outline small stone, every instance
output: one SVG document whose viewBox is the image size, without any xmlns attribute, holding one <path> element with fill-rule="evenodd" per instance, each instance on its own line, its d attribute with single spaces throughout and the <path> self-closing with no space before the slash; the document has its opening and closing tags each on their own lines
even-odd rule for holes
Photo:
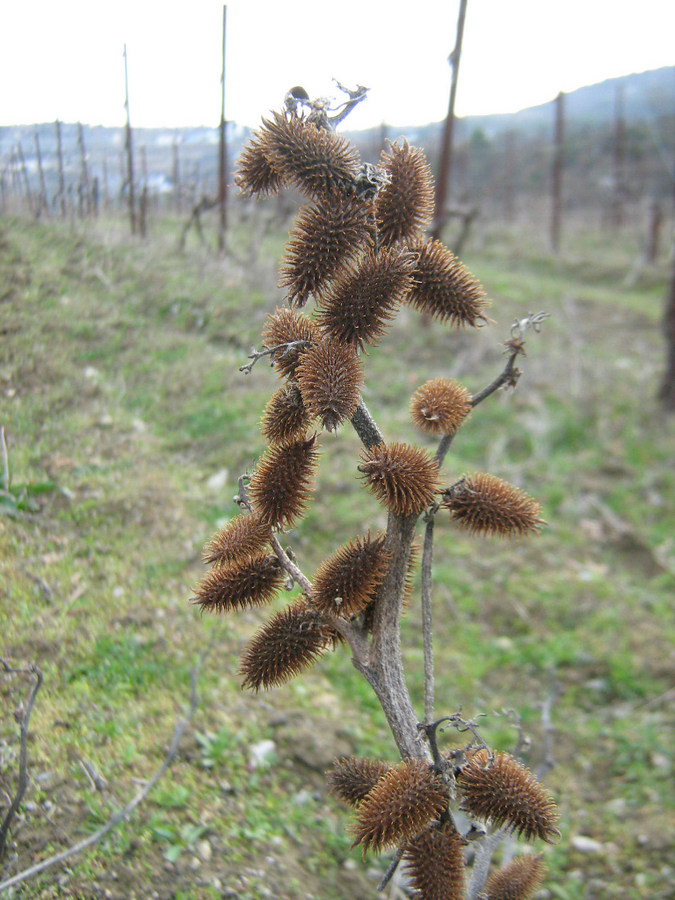
<svg viewBox="0 0 675 900">
<path fill-rule="evenodd" d="M 293 802 L 298 806 L 303 806 L 307 804 L 311 798 L 310 792 L 305 789 L 302 789 L 293 796 Z"/>
<path fill-rule="evenodd" d="M 658 751 L 654 751 L 651 755 L 651 762 L 654 767 L 661 770 L 666 771 L 670 768 L 670 760 L 668 756 Z"/>
<path fill-rule="evenodd" d="M 207 488 L 211 491 L 215 492 L 220 491 L 224 488 L 227 482 L 229 475 L 228 469 L 224 468 L 210 476 L 207 481 Z"/>
<path fill-rule="evenodd" d="M 572 837 L 571 841 L 573 848 L 582 853 L 601 853 L 604 849 L 604 845 L 600 842 L 587 836 L 581 835 L 576 835 Z"/>
<path fill-rule="evenodd" d="M 190 860 L 190 865 L 193 870 L 194 870 L 198 869 L 201 865 L 201 860 L 196 856 L 192 856 Z"/>
<path fill-rule="evenodd" d="M 626 810 L 627 804 L 626 799 L 619 797 L 609 801 L 606 805 L 606 809 L 614 815 L 618 817 L 623 816 Z"/>
<path fill-rule="evenodd" d="M 276 745 L 274 741 L 268 739 L 260 742 L 251 747 L 251 754 L 249 759 L 249 763 L 252 768 L 256 768 L 264 765 L 268 765 L 272 756 L 276 753 Z"/>
<path fill-rule="evenodd" d="M 212 848 L 208 840 L 205 839 L 198 842 L 196 849 L 199 856 L 204 862 L 208 862 L 212 856 Z"/>
</svg>

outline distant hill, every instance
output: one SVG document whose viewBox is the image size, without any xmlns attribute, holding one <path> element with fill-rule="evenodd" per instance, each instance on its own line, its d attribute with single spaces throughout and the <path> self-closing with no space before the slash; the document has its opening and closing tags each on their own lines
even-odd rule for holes
<svg viewBox="0 0 675 900">
<path fill-rule="evenodd" d="M 565 95 L 565 117 L 570 126 L 588 125 L 603 126 L 614 121 L 618 90 L 623 92 L 623 112 L 627 122 L 654 120 L 664 116 L 675 116 L 675 66 L 673 66 L 606 80 L 600 83 L 578 89 Z M 550 102 L 513 113 L 465 117 L 457 119 L 456 140 L 460 142 L 479 129 L 489 140 L 509 131 L 515 131 L 526 138 L 550 132 L 552 127 L 554 97 Z M 391 137 L 395 137 L 394 132 L 405 134 L 425 146 L 431 146 L 437 139 L 443 125 L 439 122 L 416 128 L 392 129 Z M 359 143 L 366 134 L 351 132 L 350 136 Z M 380 129 L 371 129 L 368 133 L 374 137 Z"/>
<path fill-rule="evenodd" d="M 655 197 L 672 190 L 665 161 L 675 158 L 675 66 L 607 80 L 565 95 L 566 142 L 569 202 L 578 205 L 603 197 L 612 179 L 613 131 L 618 97 L 622 102 L 626 131 L 626 195 L 637 202 L 649 194 Z M 554 119 L 553 98 L 549 103 L 508 114 L 458 118 L 455 133 L 458 160 L 452 190 L 481 204 L 505 191 L 504 170 L 507 145 L 517 146 L 517 169 L 511 190 L 534 194 L 547 190 L 549 165 L 546 148 L 550 146 Z M 182 194 L 187 202 L 215 190 L 217 167 L 217 130 L 208 128 L 156 129 L 133 128 L 136 152 L 136 178 L 141 184 L 146 170 L 148 188 L 153 195 L 171 194 L 177 171 Z M 35 192 L 38 173 L 36 135 L 39 141 L 48 196 L 53 199 L 58 189 L 56 128 L 54 122 L 33 125 L 0 127 L 0 184 L 3 198 L 25 185 L 21 161 Z M 89 176 L 104 198 L 119 196 L 125 182 L 124 129 L 84 126 L 82 130 Z M 347 133 L 367 160 L 376 161 L 385 136 L 394 139 L 402 134 L 426 151 L 433 169 L 437 158 L 442 121 L 419 127 L 383 127 Z M 72 199 L 79 195 L 83 170 L 77 124 L 65 123 L 61 127 L 66 189 Z M 233 122 L 228 123 L 228 154 L 231 176 L 240 149 L 250 132 Z"/>
</svg>

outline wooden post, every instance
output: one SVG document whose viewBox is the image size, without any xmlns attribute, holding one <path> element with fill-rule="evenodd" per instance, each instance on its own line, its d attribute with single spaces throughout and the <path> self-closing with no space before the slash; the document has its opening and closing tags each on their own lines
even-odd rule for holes
<svg viewBox="0 0 675 900">
<path fill-rule="evenodd" d="M 624 223 L 625 139 L 624 93 L 623 85 L 617 85 L 615 97 L 614 138 L 613 155 L 613 191 L 610 221 L 612 227 L 618 230 Z"/>
<path fill-rule="evenodd" d="M 102 187 L 103 193 L 103 205 L 106 212 L 108 212 L 110 208 L 110 198 L 107 161 L 107 155 L 104 153 L 102 161 L 102 177 L 103 183 Z"/>
<path fill-rule="evenodd" d="M 55 128 L 56 126 L 57 147 L 59 186 L 58 196 L 60 203 L 60 214 L 63 219 L 66 215 L 66 199 L 63 155 L 62 144 L 61 125 L 60 121 L 56 119 Z"/>
<path fill-rule="evenodd" d="M 659 394 L 664 407 L 667 411 L 675 413 L 675 247 L 673 247 L 671 271 L 666 300 L 663 323 L 663 331 L 666 344 L 666 367 Z"/>
<path fill-rule="evenodd" d="M 515 191 L 516 169 L 515 161 L 516 157 L 516 132 L 510 129 L 505 136 L 505 154 L 504 177 L 504 214 L 505 220 L 508 224 L 512 224 L 515 218 Z"/>
<path fill-rule="evenodd" d="M 142 237 L 146 237 L 147 233 L 148 194 L 148 183 L 147 160 L 146 149 L 145 145 L 141 145 L 142 184 L 143 184 L 140 197 L 139 210 L 139 230 Z"/>
<path fill-rule="evenodd" d="M 40 187 L 40 192 L 36 209 L 36 216 L 39 217 L 44 211 L 47 216 L 49 213 L 48 198 L 41 151 L 37 128 L 34 133 L 34 140 Z"/>
<path fill-rule="evenodd" d="M 555 100 L 555 127 L 552 172 L 552 202 L 550 240 L 552 252 L 557 253 L 560 248 L 561 221 L 563 153 L 564 139 L 564 96 L 561 91 Z"/>
<path fill-rule="evenodd" d="M 181 186 L 180 181 L 180 170 L 179 145 L 177 139 L 173 143 L 172 175 L 173 187 L 173 194 L 174 208 L 176 213 L 180 214 L 182 211 Z"/>
<path fill-rule="evenodd" d="M 227 222 L 226 209 L 227 178 L 226 169 L 226 131 L 225 108 L 226 64 L 226 22 L 227 6 L 223 5 L 222 45 L 222 67 L 221 90 L 221 108 L 219 154 L 219 188 L 218 193 L 220 218 L 218 242 L 219 252 L 223 253 L 225 249 L 226 226 Z"/>
<path fill-rule="evenodd" d="M 29 211 L 33 212 L 33 199 L 24 156 L 23 153 L 21 143 L 17 142 L 17 155 L 20 166 L 21 180 L 23 184 L 24 194 Z"/>
<path fill-rule="evenodd" d="M 436 184 L 435 205 L 435 218 L 431 234 L 432 238 L 439 239 L 445 222 L 445 206 L 451 180 L 452 164 L 452 150 L 454 123 L 455 117 L 454 113 L 465 18 L 468 0 L 460 0 L 455 47 L 450 55 L 449 59 L 452 69 L 452 76 L 448 110 L 444 127 L 438 173 Z"/>
<path fill-rule="evenodd" d="M 663 216 L 661 206 L 657 199 L 653 199 L 650 203 L 648 209 L 647 237 L 645 249 L 645 259 L 647 263 L 652 264 L 656 262 L 659 254 L 661 229 L 663 220 Z"/>
<path fill-rule="evenodd" d="M 137 230 L 136 205 L 135 201 L 132 135 L 130 120 L 128 80 L 127 51 L 126 44 L 124 44 L 124 50 L 125 96 L 126 121 L 125 132 L 125 143 L 127 168 L 128 201 L 130 221 L 132 234 L 136 234 Z"/>
<path fill-rule="evenodd" d="M 81 194 L 83 201 L 83 211 L 87 216 L 91 216 L 91 190 L 84 138 L 82 124 L 78 121 L 78 145 L 80 153 L 80 170 Z"/>
</svg>

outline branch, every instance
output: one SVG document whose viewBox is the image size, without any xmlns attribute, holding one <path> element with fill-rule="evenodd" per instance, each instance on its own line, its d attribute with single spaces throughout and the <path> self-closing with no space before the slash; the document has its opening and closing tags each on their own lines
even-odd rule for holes
<svg viewBox="0 0 675 900">
<path fill-rule="evenodd" d="M 478 900 L 487 880 L 492 857 L 503 839 L 507 835 L 507 831 L 502 829 L 486 836 L 483 840 L 477 841 L 470 881 L 466 891 L 465 900 Z"/>
<path fill-rule="evenodd" d="M 35 699 L 43 681 L 42 673 L 34 664 L 27 670 L 10 668 L 4 659 L 0 661 L 6 674 L 31 674 L 35 679 L 27 700 L 25 709 L 22 711 L 20 706 L 15 712 L 15 717 L 19 723 L 20 732 L 19 780 L 15 795 L 0 827 L 0 859 L 4 855 L 8 833 L 11 823 L 19 808 L 29 782 L 27 771 L 27 747 L 28 727 Z"/>
<path fill-rule="evenodd" d="M 185 717 L 175 725 L 172 739 L 167 753 L 163 761 L 152 777 L 146 784 L 123 808 L 119 810 L 98 830 L 87 838 L 59 853 L 0 883 L 0 893 L 66 860 L 97 843 L 133 812 L 147 797 L 172 763 L 177 753 L 180 741 L 198 706 L 198 698 L 196 688 L 198 675 L 204 661 L 214 645 L 220 631 L 214 631 L 208 645 L 198 658 L 190 676 L 191 684 L 190 705 Z"/>
<path fill-rule="evenodd" d="M 357 84 L 356 90 L 351 90 L 342 85 L 337 79 L 333 79 L 338 89 L 349 96 L 349 100 L 345 101 L 341 104 L 342 108 L 334 115 L 328 117 L 328 121 L 333 130 L 345 119 L 356 105 L 366 98 L 369 88 Z"/>
<path fill-rule="evenodd" d="M 311 342 L 306 340 L 297 340 L 279 344 L 274 347 L 265 349 L 261 351 L 253 349 L 248 358 L 252 360 L 251 362 L 239 367 L 239 371 L 249 375 L 255 364 L 261 359 L 267 356 L 274 358 L 274 354 L 283 349 L 283 353 L 281 354 L 280 358 L 284 357 L 294 349 L 305 349 L 311 345 Z"/>
<path fill-rule="evenodd" d="M 385 873 L 377 887 L 377 892 L 382 892 L 386 887 L 395 873 L 405 851 L 405 843 L 398 848 Z"/>
<path fill-rule="evenodd" d="M 308 578 L 302 572 L 297 565 L 283 549 L 276 535 L 271 534 L 270 542 L 277 558 L 284 569 L 290 576 L 294 582 L 298 583 L 306 595 L 311 596 L 312 585 Z"/>
<path fill-rule="evenodd" d="M 503 370 L 493 382 L 472 397 L 471 406 L 474 408 L 504 385 L 515 387 L 521 373 L 515 366 L 516 358 L 520 355 L 525 355 L 524 344 L 524 337 L 528 329 L 532 329 L 535 333 L 539 333 L 543 322 L 550 314 L 545 312 L 540 312 L 536 314 L 530 314 L 522 319 L 515 319 L 511 329 L 511 337 L 505 344 L 509 357 Z M 440 442 L 435 457 L 440 468 L 454 438 L 455 434 L 443 436 Z"/>
<path fill-rule="evenodd" d="M 370 448 L 384 442 L 384 438 L 361 397 L 358 406 L 352 417 L 351 423 L 366 448 Z"/>
<path fill-rule="evenodd" d="M 425 722 L 429 723 L 433 720 L 434 712 L 434 667 L 432 621 L 432 578 L 433 540 L 436 506 L 427 512 L 421 567 L 421 616 L 423 636 L 424 662 L 424 700 Z"/>
</svg>

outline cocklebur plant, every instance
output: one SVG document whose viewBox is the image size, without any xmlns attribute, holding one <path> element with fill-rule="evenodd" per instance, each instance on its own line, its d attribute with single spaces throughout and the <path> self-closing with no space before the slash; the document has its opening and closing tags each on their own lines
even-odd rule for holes
<svg viewBox="0 0 675 900">
<path fill-rule="evenodd" d="M 435 454 L 413 443 L 387 442 L 363 401 L 365 350 L 376 347 L 404 304 L 443 324 L 468 329 L 487 324 L 487 299 L 481 286 L 446 246 L 425 236 L 433 216 L 433 180 L 423 152 L 402 140 L 389 144 L 376 164 L 362 163 L 355 148 L 334 128 L 366 93 L 360 87 L 336 110 L 324 100 L 311 102 L 302 88 L 288 92 L 283 110 L 264 120 L 242 151 L 235 180 L 244 195 L 261 198 L 291 186 L 306 198 L 289 235 L 279 274 L 287 301 L 267 317 L 261 336 L 262 346 L 240 370 L 250 373 L 257 360 L 270 360 L 281 382 L 262 412 L 261 430 L 269 445 L 251 473 L 240 477 L 237 501 L 242 511 L 205 545 L 204 560 L 211 568 L 194 590 L 192 601 L 203 611 L 219 613 L 266 605 L 291 585 L 299 585 L 302 595 L 269 617 L 243 651 L 239 669 L 244 688 L 272 689 L 303 673 L 324 653 L 350 651 L 353 663 L 375 692 L 396 743 L 401 762 L 352 758 L 336 760 L 328 779 L 332 792 L 354 808 L 353 842 L 365 852 L 396 851 L 384 884 L 400 863 L 417 898 L 527 898 L 540 884 L 543 866 L 540 856 L 528 856 L 490 875 L 490 859 L 502 836 L 509 834 L 550 842 L 558 836 L 556 806 L 533 774 L 514 756 L 490 751 L 474 722 L 457 713 L 434 721 L 431 591 L 434 524 L 437 517 L 484 538 L 522 538 L 536 533 L 542 524 L 539 505 L 525 493 L 489 473 L 444 474 L 443 465 L 452 440 L 481 402 L 501 387 L 516 386 L 526 331 L 539 330 L 544 314 L 530 315 L 515 322 L 506 345 L 507 364 L 492 383 L 475 395 L 454 380 L 438 377 L 418 387 L 409 403 L 413 426 L 440 439 Z M 322 562 L 311 581 L 279 539 L 301 522 L 311 498 L 320 459 L 322 431 L 334 431 L 350 423 L 362 445 L 354 454 L 354 488 L 370 491 L 387 512 L 387 529 L 353 536 Z M 418 524 L 424 524 L 421 595 L 425 658 L 425 716 L 421 724 L 408 693 L 401 655 L 401 608 L 410 602 L 410 573 L 419 556 L 413 544 Z M 440 752 L 436 733 L 444 723 L 472 736 L 467 745 Z"/>
</svg>

